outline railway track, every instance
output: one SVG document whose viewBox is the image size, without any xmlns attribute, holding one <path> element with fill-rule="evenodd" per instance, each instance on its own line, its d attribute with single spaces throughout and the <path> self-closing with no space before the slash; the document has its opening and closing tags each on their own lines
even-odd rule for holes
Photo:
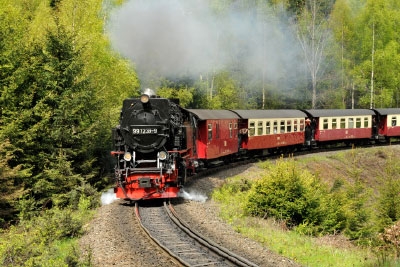
<svg viewBox="0 0 400 267">
<path fill-rule="evenodd" d="M 197 233 L 182 221 L 176 213 L 171 204 L 164 203 L 158 206 L 140 206 L 135 202 L 135 211 L 136 215 L 139 220 L 142 227 L 149 237 L 167 252 L 173 258 L 185 266 L 257 266 L 257 265 L 242 257 L 231 252 Z"/>
</svg>

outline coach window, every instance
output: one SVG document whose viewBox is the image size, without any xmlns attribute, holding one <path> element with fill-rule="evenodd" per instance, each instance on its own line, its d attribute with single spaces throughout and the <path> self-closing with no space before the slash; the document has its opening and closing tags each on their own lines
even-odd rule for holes
<svg viewBox="0 0 400 267">
<path fill-rule="evenodd" d="M 254 136 L 255 134 L 255 122 L 250 122 L 249 127 L 249 136 Z"/>
<path fill-rule="evenodd" d="M 280 122 L 280 133 L 285 133 L 285 121 L 283 120 L 281 121 Z"/>
<path fill-rule="evenodd" d="M 369 121 L 368 117 L 364 117 L 364 128 L 368 128 L 369 125 Z"/>
<path fill-rule="evenodd" d="M 259 135 L 263 135 L 263 121 L 259 121 L 258 123 L 257 134 L 257 135 L 261 136 Z"/>
<path fill-rule="evenodd" d="M 361 128 L 361 118 L 356 118 L 356 128 Z"/>
<path fill-rule="evenodd" d="M 354 118 L 349 118 L 348 121 L 348 128 L 351 129 L 349 128 L 354 128 Z"/>
<path fill-rule="evenodd" d="M 341 129 L 345 129 L 346 127 L 346 119 L 345 118 L 341 118 L 340 121 L 340 127 Z"/>
<path fill-rule="evenodd" d="M 229 123 L 229 135 L 231 139 L 233 135 L 232 134 L 232 123 Z"/>
<path fill-rule="evenodd" d="M 324 130 L 328 129 L 329 126 L 328 119 L 323 119 L 323 128 Z"/>
<path fill-rule="evenodd" d="M 278 122 L 276 121 L 274 121 L 273 126 L 273 132 L 275 135 L 278 131 Z"/>
<path fill-rule="evenodd" d="M 337 127 L 337 120 L 338 119 L 334 118 L 332 120 L 332 129 L 336 129 Z"/>
<path fill-rule="evenodd" d="M 300 130 L 301 132 L 304 131 L 304 119 L 301 119 L 300 122 Z"/>
<path fill-rule="evenodd" d="M 208 140 L 212 140 L 212 124 L 208 124 Z"/>
<path fill-rule="evenodd" d="M 294 132 L 297 132 L 298 130 L 297 126 L 299 126 L 297 124 L 298 122 L 296 118 L 294 121 Z"/>
<path fill-rule="evenodd" d="M 397 126 L 397 117 L 395 116 L 393 116 L 391 122 L 391 126 Z"/>
<path fill-rule="evenodd" d="M 271 122 L 270 121 L 266 121 L 266 134 L 271 134 Z"/>
<path fill-rule="evenodd" d="M 292 129 L 291 120 L 287 120 L 287 131 L 288 133 L 292 132 Z"/>
</svg>

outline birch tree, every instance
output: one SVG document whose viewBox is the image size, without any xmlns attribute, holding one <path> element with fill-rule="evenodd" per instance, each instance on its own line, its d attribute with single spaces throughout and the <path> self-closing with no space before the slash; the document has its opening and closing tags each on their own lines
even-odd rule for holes
<svg viewBox="0 0 400 267">
<path fill-rule="evenodd" d="M 298 19 L 296 28 L 297 36 L 304 53 L 304 60 L 310 75 L 312 93 L 311 100 L 313 109 L 317 108 L 317 86 L 318 80 L 322 73 L 321 67 L 324 59 L 326 46 L 329 36 L 328 24 L 321 10 L 322 7 L 319 0 L 307 0 L 305 5 Z"/>
</svg>

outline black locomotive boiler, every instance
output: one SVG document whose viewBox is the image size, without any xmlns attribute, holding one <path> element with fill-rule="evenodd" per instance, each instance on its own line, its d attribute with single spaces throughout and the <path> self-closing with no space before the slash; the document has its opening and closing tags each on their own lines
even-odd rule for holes
<svg viewBox="0 0 400 267">
<path fill-rule="evenodd" d="M 116 183 L 115 193 L 117 197 L 129 200 L 135 200 L 158 198 L 176 198 L 180 188 L 184 184 L 187 163 L 185 157 L 190 149 L 188 145 L 192 128 L 189 121 L 187 112 L 179 107 L 178 103 L 168 99 L 157 97 L 151 89 L 146 89 L 139 98 L 124 99 L 119 125 L 113 129 L 113 137 L 115 150 L 110 153 L 116 157 L 115 177 Z"/>
</svg>

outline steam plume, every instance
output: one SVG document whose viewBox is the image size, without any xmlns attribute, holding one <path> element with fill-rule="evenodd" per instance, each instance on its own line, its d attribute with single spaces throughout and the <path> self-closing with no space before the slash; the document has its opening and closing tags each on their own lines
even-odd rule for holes
<svg viewBox="0 0 400 267">
<path fill-rule="evenodd" d="M 217 12 L 216 4 L 210 5 L 211 1 L 201 0 L 130 0 L 114 11 L 109 21 L 107 28 L 113 47 L 123 55 L 134 62 L 140 76 L 154 74 L 166 77 L 180 77 L 184 75 L 196 76 L 232 66 L 240 66 L 250 79 L 255 78 L 259 80 L 262 72 L 268 81 L 281 84 L 288 79 L 289 75 L 299 73 L 299 64 L 294 61 L 300 54 L 300 50 L 285 17 L 284 12 L 279 12 L 270 8 L 260 7 L 250 10 L 246 10 L 234 5 L 228 8 L 223 8 L 224 12 Z"/>
</svg>

